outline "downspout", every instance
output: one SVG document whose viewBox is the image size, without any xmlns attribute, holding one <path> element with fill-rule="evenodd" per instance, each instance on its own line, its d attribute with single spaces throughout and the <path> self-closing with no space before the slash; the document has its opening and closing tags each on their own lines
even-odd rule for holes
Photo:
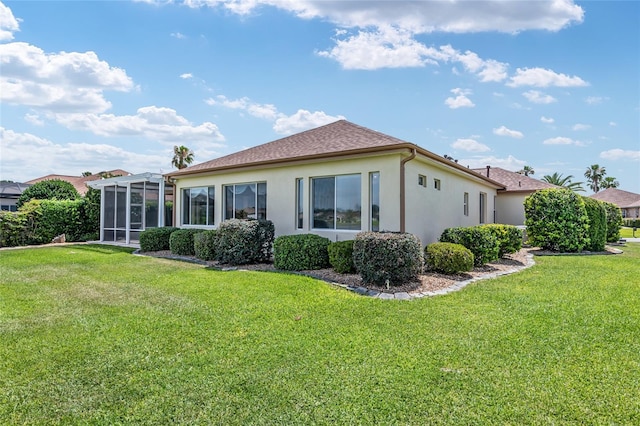
<svg viewBox="0 0 640 426">
<path fill-rule="evenodd" d="M 406 163 L 410 161 L 416 157 L 416 150 L 417 149 L 413 148 L 410 156 L 401 160 L 400 167 L 400 232 L 406 232 L 406 205 L 405 172 L 405 167 Z"/>
</svg>

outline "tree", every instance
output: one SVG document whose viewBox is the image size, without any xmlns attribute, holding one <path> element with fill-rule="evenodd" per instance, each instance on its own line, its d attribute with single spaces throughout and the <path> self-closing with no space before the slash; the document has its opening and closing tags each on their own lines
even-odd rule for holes
<svg viewBox="0 0 640 426">
<path fill-rule="evenodd" d="M 612 177 L 608 176 L 603 179 L 601 183 L 601 187 L 602 189 L 611 188 L 616 188 L 620 186 L 619 180 L 618 182 L 615 177 Z"/>
<path fill-rule="evenodd" d="M 85 177 L 91 176 L 93 173 L 90 171 L 86 171 L 82 173 L 82 176 Z"/>
<path fill-rule="evenodd" d="M 602 167 L 597 164 L 594 164 L 587 168 L 584 174 L 588 181 L 591 188 L 595 194 L 601 189 L 601 182 L 606 174 L 606 170 L 605 167 Z"/>
<path fill-rule="evenodd" d="M 572 182 L 573 175 L 569 175 L 564 177 L 559 173 L 555 172 L 551 175 L 545 175 L 541 180 L 551 184 L 563 187 L 570 189 L 575 192 L 583 192 L 585 191 L 582 186 L 583 182 Z"/>
<path fill-rule="evenodd" d="M 32 185 L 23 192 L 17 200 L 16 205 L 19 209 L 24 204 L 33 199 L 37 199 L 42 200 L 46 199 L 69 200 L 74 200 L 80 198 L 80 195 L 73 185 L 69 182 L 58 179 L 39 181 Z"/>
<path fill-rule="evenodd" d="M 188 148 L 184 146 L 179 146 L 175 145 L 174 148 L 174 155 L 172 161 L 172 165 L 177 168 L 181 169 L 185 168 L 194 161 L 194 153 Z"/>
<path fill-rule="evenodd" d="M 522 170 L 516 172 L 525 176 L 533 175 L 535 174 L 535 170 L 530 166 L 525 165 Z"/>
</svg>

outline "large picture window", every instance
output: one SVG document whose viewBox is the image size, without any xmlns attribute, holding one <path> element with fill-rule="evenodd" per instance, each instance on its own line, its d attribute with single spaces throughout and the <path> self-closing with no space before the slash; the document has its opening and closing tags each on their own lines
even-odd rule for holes
<svg viewBox="0 0 640 426">
<path fill-rule="evenodd" d="M 214 212 L 215 190 L 213 186 L 209 187 L 203 187 L 185 188 L 182 192 L 182 225 L 214 225 Z"/>
<path fill-rule="evenodd" d="M 239 219 L 267 219 L 266 201 L 267 193 L 267 187 L 266 182 L 261 182 L 257 183 L 252 183 L 229 185 L 224 185 L 225 201 L 225 219 L 230 219 L 234 218 Z"/>
<path fill-rule="evenodd" d="M 312 178 L 312 194 L 313 228 L 320 229 L 353 230 L 361 230 L 361 178 L 360 174 L 355 174 L 330 177 Z"/>
</svg>

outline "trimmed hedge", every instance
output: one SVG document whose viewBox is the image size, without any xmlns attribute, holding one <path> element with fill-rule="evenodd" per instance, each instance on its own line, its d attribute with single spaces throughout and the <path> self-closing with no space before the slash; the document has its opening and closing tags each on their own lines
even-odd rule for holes
<svg viewBox="0 0 640 426">
<path fill-rule="evenodd" d="M 192 256 L 195 254 L 194 245 L 194 235 L 203 232 L 203 229 L 187 228 L 189 229 L 179 229 L 171 233 L 169 240 L 169 246 L 172 254 L 187 256 Z"/>
<path fill-rule="evenodd" d="M 201 232 L 194 235 L 194 253 L 197 258 L 202 260 L 209 261 L 214 260 L 216 256 L 217 238 L 217 231 L 212 229 Z"/>
<path fill-rule="evenodd" d="M 588 197 L 583 197 L 586 212 L 589 219 L 588 236 L 589 240 L 585 247 L 586 250 L 597 252 L 604 251 L 606 242 L 607 232 L 607 227 L 606 210 L 601 201 Z"/>
<path fill-rule="evenodd" d="M 353 258 L 356 269 L 365 283 L 370 283 L 382 286 L 394 286 L 417 280 L 423 266 L 423 251 L 419 239 L 414 235 L 407 233 L 381 232 L 360 232 L 355 238 L 353 248 Z"/>
<path fill-rule="evenodd" d="M 26 245 L 30 244 L 30 230 L 27 226 L 29 215 L 25 212 L 20 211 L 16 212 L 4 211 L 0 211 L 0 247 L 12 247 Z"/>
<path fill-rule="evenodd" d="M 607 225 L 606 241 L 611 243 L 616 242 L 620 240 L 620 231 L 623 224 L 622 213 L 619 207 L 613 203 L 601 201 L 605 209 L 606 213 L 606 227 Z"/>
<path fill-rule="evenodd" d="M 516 253 L 522 248 L 523 232 L 514 225 L 496 224 L 486 224 L 480 226 L 487 229 L 496 237 L 499 246 L 498 257 L 501 258 L 506 254 Z"/>
<path fill-rule="evenodd" d="M 525 212 L 525 222 L 529 244 L 547 250 L 563 252 L 580 252 L 589 242 L 588 232 L 589 220 L 582 197 L 571 190 L 564 188 L 550 188 L 534 192 L 524 200 Z"/>
<path fill-rule="evenodd" d="M 427 269 L 447 274 L 453 274 L 470 271 L 474 268 L 474 256 L 472 252 L 461 244 L 450 243 L 446 242 L 437 242 L 425 246 L 425 264 Z"/>
<path fill-rule="evenodd" d="M 170 250 L 170 235 L 180 228 L 172 227 L 159 227 L 157 228 L 150 228 L 142 231 L 139 238 L 140 248 L 141 252 L 157 251 Z"/>
<path fill-rule="evenodd" d="M 355 266 L 353 260 L 353 240 L 348 240 L 346 241 L 331 242 L 328 247 L 329 262 L 334 270 L 339 273 L 351 273 L 355 272 Z"/>
<path fill-rule="evenodd" d="M 28 202 L 35 199 L 40 200 L 75 200 L 80 198 L 80 195 L 73 185 L 69 182 L 58 179 L 51 179 L 38 182 L 25 189 L 18 199 L 16 203 L 17 208 L 19 209 Z"/>
<path fill-rule="evenodd" d="M 329 266 L 329 262 L 328 247 L 330 243 L 330 239 L 313 234 L 300 234 L 294 235 L 278 236 L 273 244 L 274 260 L 274 267 L 277 269 L 295 271 L 321 269 Z"/>
<path fill-rule="evenodd" d="M 440 242 L 446 242 L 460 244 L 467 248 L 474 254 L 474 266 L 480 266 L 499 259 L 500 246 L 498 240 L 494 234 L 494 231 L 483 225 L 478 226 L 447 228 L 443 232 L 440 238 Z"/>
<path fill-rule="evenodd" d="M 275 229 L 273 223 L 268 220 L 261 220 L 229 219 L 221 223 L 218 227 L 216 236 L 217 246 L 215 250 L 216 258 L 219 262 L 227 264 L 236 265 L 265 262 L 270 261 L 273 244 Z"/>
<path fill-rule="evenodd" d="M 625 218 L 624 221 L 624 226 L 627 227 L 634 228 L 632 227 L 639 228 L 640 228 L 640 219 Z"/>
</svg>

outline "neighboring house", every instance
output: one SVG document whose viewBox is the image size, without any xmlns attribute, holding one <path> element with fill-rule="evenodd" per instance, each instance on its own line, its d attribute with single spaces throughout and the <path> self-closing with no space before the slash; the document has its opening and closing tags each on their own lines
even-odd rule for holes
<svg viewBox="0 0 640 426">
<path fill-rule="evenodd" d="M 277 235 L 312 233 L 327 237 L 333 241 L 353 239 L 359 231 L 404 231 L 417 235 L 423 244 L 436 242 L 445 228 L 494 222 L 496 195 L 504 186 L 495 179 L 477 173 L 411 143 L 357 125 L 343 120 L 183 169 L 165 174 L 165 178 L 175 185 L 175 224 L 182 227 L 213 228 L 227 218 L 255 218 L 272 220 Z"/>
<path fill-rule="evenodd" d="M 640 194 L 626 191 L 615 188 L 608 188 L 591 195 L 590 197 L 598 200 L 612 203 L 618 206 L 621 210 L 623 218 L 631 218 L 635 219 L 640 217 Z"/>
<path fill-rule="evenodd" d="M 34 184 L 42 181 L 59 179 L 70 183 L 73 185 L 80 195 L 85 195 L 88 189 L 87 184 L 89 182 L 102 179 L 102 175 L 115 176 L 126 176 L 131 173 L 120 169 L 116 169 L 87 176 L 72 176 L 52 174 L 37 178 L 26 182 L 28 184 Z"/>
<path fill-rule="evenodd" d="M 496 181 L 503 185 L 504 189 L 498 190 L 495 206 L 496 216 L 494 222 L 519 226 L 524 225 L 525 218 L 524 205 L 525 198 L 538 190 L 550 188 L 557 188 L 558 186 L 514 172 L 497 167 L 492 167 L 488 166 L 485 168 L 472 169 L 472 170 Z"/>
<path fill-rule="evenodd" d="M 16 203 L 18 199 L 25 189 L 26 189 L 31 185 L 26 183 L 6 182 L 0 182 L 0 210 L 11 211 L 17 211 Z"/>
</svg>

